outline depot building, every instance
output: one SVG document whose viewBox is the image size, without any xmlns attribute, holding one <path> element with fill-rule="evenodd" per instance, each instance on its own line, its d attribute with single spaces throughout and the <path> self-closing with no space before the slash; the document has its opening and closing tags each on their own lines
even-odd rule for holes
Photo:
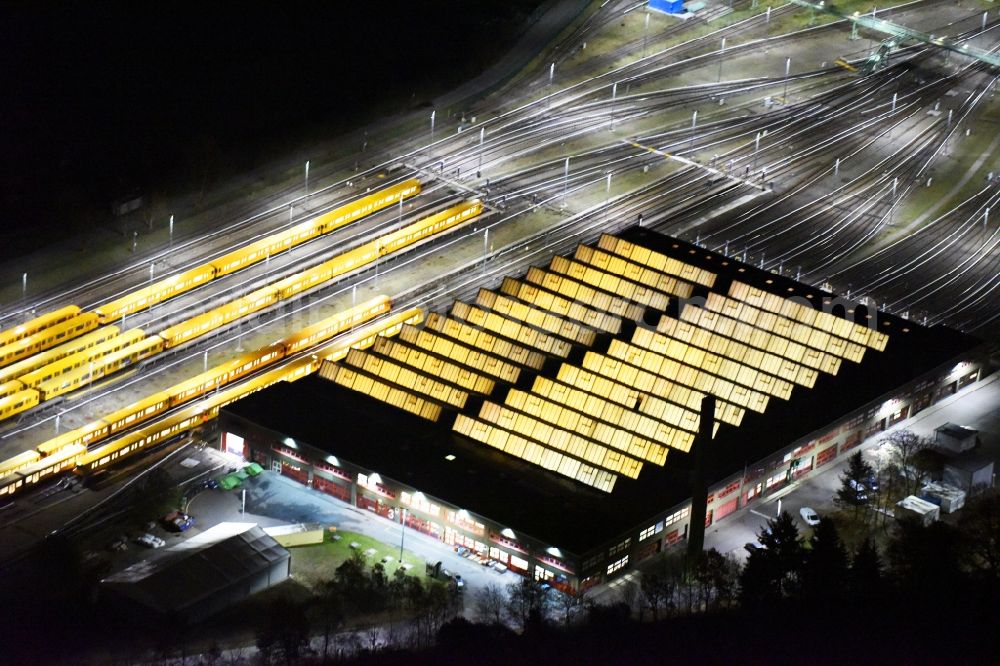
<svg viewBox="0 0 1000 666">
<path fill-rule="evenodd" d="M 705 450 L 709 526 L 759 502 L 796 479 L 815 473 L 882 431 L 992 373 L 987 347 L 973 338 L 939 327 L 927 328 L 648 230 L 633 228 L 601 240 L 479 293 L 474 303 L 456 301 L 447 313 L 428 313 L 423 326 L 411 326 L 337 362 L 326 361 L 316 375 L 252 394 L 220 410 L 220 447 L 335 498 L 456 546 L 465 546 L 524 575 L 570 590 L 583 589 L 621 574 L 646 557 L 684 542 L 688 532 L 693 458 L 689 453 L 699 422 L 698 403 L 705 392 L 716 396 L 715 436 Z"/>
</svg>

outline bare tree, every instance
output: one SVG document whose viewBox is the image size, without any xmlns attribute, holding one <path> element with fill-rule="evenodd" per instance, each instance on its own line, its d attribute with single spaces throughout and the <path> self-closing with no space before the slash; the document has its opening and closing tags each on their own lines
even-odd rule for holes
<svg viewBox="0 0 1000 666">
<path fill-rule="evenodd" d="M 481 621 L 499 625 L 503 623 L 504 613 L 507 599 L 503 589 L 495 584 L 491 583 L 484 588 L 476 592 L 475 599 L 475 607 L 477 615 Z"/>
<path fill-rule="evenodd" d="M 535 581 L 525 578 L 507 585 L 507 613 L 509 618 L 517 628 L 522 630 L 528 625 L 530 620 L 535 619 L 542 621 L 546 616 L 550 599 Z"/>
<path fill-rule="evenodd" d="M 555 610 L 561 618 L 565 626 L 569 627 L 586 605 L 586 601 L 583 594 L 572 594 L 563 592 L 559 592 L 554 598 L 553 603 Z"/>
<path fill-rule="evenodd" d="M 896 430 L 880 440 L 880 444 L 889 446 L 891 462 L 899 469 L 904 494 L 915 494 L 919 489 L 920 485 L 926 477 L 926 470 L 918 462 L 919 453 L 931 447 L 930 440 L 919 436 L 909 429 Z"/>
<path fill-rule="evenodd" d="M 377 625 L 372 625 L 365 633 L 365 637 L 368 647 L 368 651 L 373 653 L 377 651 L 382 647 L 381 636 L 381 628 Z"/>
<path fill-rule="evenodd" d="M 639 586 L 633 581 L 629 581 L 621 587 L 622 600 L 628 608 L 630 615 L 634 612 L 639 593 Z"/>
</svg>

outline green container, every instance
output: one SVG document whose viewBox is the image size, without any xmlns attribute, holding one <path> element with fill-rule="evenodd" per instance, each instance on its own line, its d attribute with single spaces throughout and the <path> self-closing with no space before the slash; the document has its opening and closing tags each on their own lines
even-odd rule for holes
<svg viewBox="0 0 1000 666">
<path fill-rule="evenodd" d="M 219 487 L 224 490 L 230 490 L 242 485 L 242 480 L 236 473 L 230 473 L 218 479 Z"/>
<path fill-rule="evenodd" d="M 251 477 L 255 477 L 262 473 L 264 470 L 258 463 L 253 462 L 243 468 L 243 470 L 247 475 Z"/>
</svg>

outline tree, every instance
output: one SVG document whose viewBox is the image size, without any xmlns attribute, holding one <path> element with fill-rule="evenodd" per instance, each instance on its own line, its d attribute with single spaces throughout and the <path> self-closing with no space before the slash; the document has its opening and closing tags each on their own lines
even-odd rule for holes
<svg viewBox="0 0 1000 666">
<path fill-rule="evenodd" d="M 622 601 L 629 609 L 630 614 L 634 611 L 639 592 L 639 587 L 634 581 L 627 581 L 621 588 Z"/>
<path fill-rule="evenodd" d="M 475 597 L 475 606 L 476 612 L 481 622 L 499 625 L 503 624 L 503 619 L 506 601 L 506 597 L 503 590 L 498 585 L 491 583 L 484 588 L 477 591 Z"/>
<path fill-rule="evenodd" d="M 968 565 L 972 570 L 996 581 L 1000 581 L 1000 491 L 994 488 L 971 498 L 967 503 L 959 519 L 958 525 L 963 535 L 965 558 Z"/>
<path fill-rule="evenodd" d="M 915 519 L 908 518 L 897 521 L 899 526 L 888 548 L 890 568 L 901 589 L 915 599 L 924 598 L 934 602 L 953 592 L 960 580 L 960 535 L 956 528 L 942 522 L 935 522 L 925 526 Z"/>
<path fill-rule="evenodd" d="M 931 444 L 928 439 L 922 438 L 909 429 L 903 429 L 892 432 L 880 440 L 880 446 L 888 446 L 890 459 L 899 471 L 904 494 L 909 495 L 917 492 L 926 475 L 926 468 L 922 465 L 917 464 L 920 452 L 930 448 Z"/>
<path fill-rule="evenodd" d="M 723 555 L 714 548 L 703 552 L 696 565 L 694 575 L 699 587 L 699 594 L 700 602 L 706 610 L 719 607 L 723 601 L 730 602 L 734 594 L 739 573 L 739 565 L 734 559 Z"/>
<path fill-rule="evenodd" d="M 326 581 L 318 586 L 318 593 L 313 602 L 322 628 L 323 643 L 322 654 L 322 663 L 328 663 L 331 639 L 338 628 L 342 625 L 344 618 L 344 606 L 343 599 L 336 583 L 332 581 Z"/>
<path fill-rule="evenodd" d="M 549 602 L 549 598 L 536 582 L 525 577 L 507 585 L 507 614 L 512 623 L 518 628 L 522 630 L 528 625 L 530 620 L 534 619 L 540 621 L 544 619 L 547 613 Z"/>
<path fill-rule="evenodd" d="M 671 578 L 667 574 L 662 564 L 642 574 L 641 581 L 642 597 L 652 612 L 654 622 L 659 619 L 659 612 L 661 608 L 668 607 L 674 591 Z"/>
<path fill-rule="evenodd" d="M 586 600 L 583 594 L 573 594 L 559 591 L 554 597 L 552 604 L 555 610 L 562 619 L 564 626 L 570 626 L 580 613 L 586 607 Z"/>
<path fill-rule="evenodd" d="M 861 508 L 868 504 L 871 491 L 870 487 L 874 472 L 873 467 L 863 460 L 861 452 L 859 451 L 848 458 L 848 467 L 840 474 L 841 486 L 837 491 L 836 502 L 844 506 L 854 508 L 854 514 L 856 518 Z"/>
<path fill-rule="evenodd" d="M 848 577 L 848 590 L 852 599 L 869 601 L 879 598 L 882 586 L 882 562 L 877 549 L 870 537 L 866 538 L 854 553 Z"/>
<path fill-rule="evenodd" d="M 752 550 L 740 577 L 741 593 L 741 601 L 745 607 L 769 603 L 797 594 L 804 560 L 804 552 L 801 538 L 790 514 L 783 512 L 776 518 L 768 521 L 768 525 L 761 529 L 758 539 L 764 548 Z"/>
<path fill-rule="evenodd" d="M 822 518 L 810 538 L 811 549 L 807 551 L 802 579 L 804 595 L 816 601 L 834 600 L 842 597 L 842 593 L 847 577 L 848 566 L 847 555 L 834 522 L 828 518 Z"/>
<path fill-rule="evenodd" d="M 256 644 L 267 664 L 273 659 L 288 665 L 298 663 L 309 644 L 309 623 L 302 605 L 295 603 L 283 598 L 277 598 L 270 605 L 262 623 L 258 628 L 256 636 Z"/>
</svg>

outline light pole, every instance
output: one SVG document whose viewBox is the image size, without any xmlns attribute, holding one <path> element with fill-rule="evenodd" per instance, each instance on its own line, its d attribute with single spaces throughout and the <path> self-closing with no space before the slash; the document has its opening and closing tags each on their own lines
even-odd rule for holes
<svg viewBox="0 0 1000 666">
<path fill-rule="evenodd" d="M 757 132 L 755 139 L 754 159 L 754 163 L 753 170 L 756 171 L 757 169 L 758 157 L 759 145 L 761 136 L 761 132 Z"/>
<path fill-rule="evenodd" d="M 155 262 L 151 262 L 149 269 L 149 297 L 152 298 L 152 288 L 155 272 Z M 149 308 L 149 312 L 152 313 L 153 309 L 153 303 L 152 301 Z"/>
<path fill-rule="evenodd" d="M 788 104 L 787 95 L 788 80 L 790 69 L 790 57 L 786 58 L 785 71 L 785 76 L 783 98 L 783 102 L 786 106 Z"/>
<path fill-rule="evenodd" d="M 568 189 L 568 178 L 570 157 L 566 157 L 564 164 L 564 178 L 563 201 L 563 206 L 567 206 L 567 201 L 566 201 Z"/>
<path fill-rule="evenodd" d="M 612 176 L 612 172 L 608 172 L 606 180 L 606 192 L 605 215 L 605 222 L 607 222 L 610 194 L 610 189 Z"/>
<path fill-rule="evenodd" d="M 487 263 L 488 255 L 488 232 L 489 232 L 488 228 L 484 230 L 483 256 L 483 273 L 485 276 Z"/>
<path fill-rule="evenodd" d="M 697 116 L 697 110 L 694 110 L 692 117 L 692 131 L 691 136 L 690 149 L 693 150 L 693 144 L 695 136 Z"/>
<path fill-rule="evenodd" d="M 483 152 L 485 132 L 485 127 L 482 127 L 480 132 L 479 151 L 479 155 L 477 171 L 477 178 L 480 177 L 482 167 L 483 157 Z"/>
<path fill-rule="evenodd" d="M 648 31 L 650 15 L 648 10 L 645 15 L 644 24 L 643 50 L 642 54 L 644 58 L 646 55 L 647 49 Z"/>
<path fill-rule="evenodd" d="M 208 368 L 208 351 L 206 350 L 203 354 L 203 372 L 207 372 Z"/>
<path fill-rule="evenodd" d="M 986 228 L 988 224 L 988 217 L 990 210 L 988 206 L 986 206 L 984 212 L 984 220 L 983 224 L 984 228 Z"/>
<path fill-rule="evenodd" d="M 430 140 L 432 144 L 434 140 L 435 119 L 436 117 L 436 110 L 432 110 L 430 121 Z"/>
<path fill-rule="evenodd" d="M 171 215 L 169 219 L 169 227 L 168 225 L 169 233 L 169 249 L 173 250 L 172 249 L 172 242 L 174 223 L 174 215 Z"/>
<path fill-rule="evenodd" d="M 720 57 L 718 76 L 718 80 L 717 82 L 721 83 L 721 77 L 724 58 L 724 54 L 726 42 L 726 38 L 724 36 L 721 40 Z"/>
<path fill-rule="evenodd" d="M 617 82 L 614 82 L 612 88 L 611 102 L 610 113 L 610 131 L 614 132 L 614 106 L 616 97 L 617 87 Z"/>
<path fill-rule="evenodd" d="M 309 174 L 310 162 L 308 159 L 305 163 L 304 173 L 305 189 L 305 194 L 308 195 L 309 193 Z"/>
<path fill-rule="evenodd" d="M 551 88 L 553 83 L 554 77 L 554 70 L 555 64 L 554 62 L 550 64 L 548 86 L 548 90 L 546 96 L 546 109 L 550 108 L 551 94 Z"/>
<path fill-rule="evenodd" d="M 28 275 L 27 271 L 22 274 L 22 309 L 26 310 L 26 292 Z"/>
<path fill-rule="evenodd" d="M 400 554 L 399 561 L 401 567 L 403 563 L 404 542 L 405 538 L 405 530 L 406 508 L 401 509 L 401 531 Z"/>
</svg>

